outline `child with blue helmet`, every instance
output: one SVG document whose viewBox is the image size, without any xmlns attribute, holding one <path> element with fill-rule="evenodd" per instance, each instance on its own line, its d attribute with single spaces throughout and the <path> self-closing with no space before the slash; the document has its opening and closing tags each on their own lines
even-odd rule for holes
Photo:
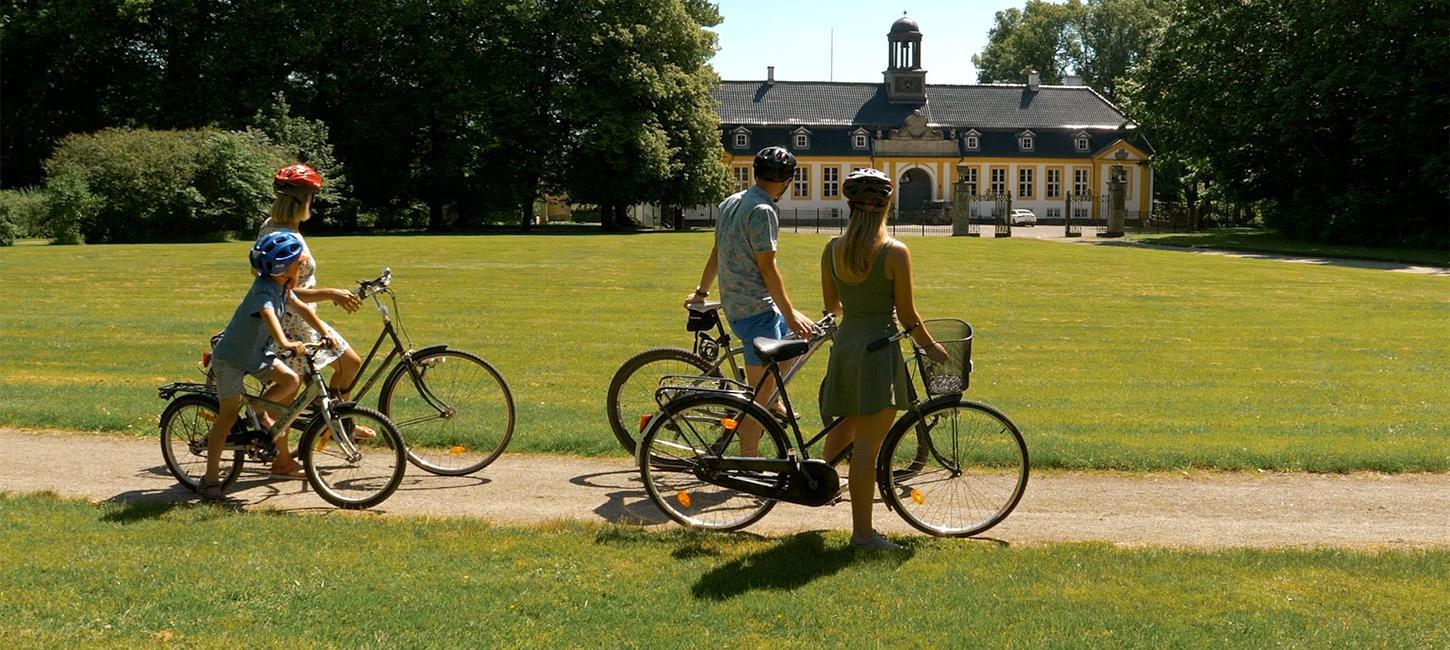
<svg viewBox="0 0 1450 650">
<path fill-rule="evenodd" d="M 284 404 L 294 398 L 301 384 L 300 376 L 277 359 L 272 346 L 303 354 L 303 343 L 289 340 L 282 330 L 281 318 L 290 310 L 301 315 L 320 331 L 325 327 L 312 310 L 306 308 L 293 293 L 305 254 L 301 241 L 292 233 L 276 232 L 260 237 L 250 251 L 250 262 L 257 275 L 213 350 L 211 364 L 220 403 L 219 412 L 209 434 L 206 472 L 200 484 L 201 496 L 207 500 L 221 499 L 222 494 L 219 479 L 220 460 L 225 447 L 226 436 L 237 420 L 242 400 L 244 376 L 248 374 L 271 383 L 261 398 Z M 304 479 L 302 466 L 291 455 L 285 430 L 276 440 L 277 456 L 270 468 L 273 478 Z M 263 426 L 270 426 L 272 415 L 263 412 Z"/>
</svg>

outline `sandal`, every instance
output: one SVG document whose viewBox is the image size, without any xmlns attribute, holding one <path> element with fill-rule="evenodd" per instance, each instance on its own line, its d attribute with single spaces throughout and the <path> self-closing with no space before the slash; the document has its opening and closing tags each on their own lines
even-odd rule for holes
<svg viewBox="0 0 1450 650">
<path fill-rule="evenodd" d="M 270 470 L 269 475 L 270 479 L 283 480 L 302 480 L 306 478 L 305 468 L 301 464 L 294 461 L 293 465 L 288 469 L 280 471 L 276 470 Z"/>
<path fill-rule="evenodd" d="M 202 478 L 197 487 L 197 491 L 203 503 L 219 503 L 227 500 L 222 489 L 222 485 L 220 481 L 208 481 Z"/>
</svg>

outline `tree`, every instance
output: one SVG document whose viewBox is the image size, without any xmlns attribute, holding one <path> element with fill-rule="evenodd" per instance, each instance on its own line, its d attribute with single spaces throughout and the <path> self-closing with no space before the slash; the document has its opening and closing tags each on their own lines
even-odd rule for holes
<svg viewBox="0 0 1450 650">
<path fill-rule="evenodd" d="M 1261 204 L 1267 221 L 1291 236 L 1321 240 L 1444 246 L 1450 237 L 1450 154 L 1443 145 L 1450 130 L 1450 82 L 1443 72 L 1450 63 L 1450 41 L 1445 4 L 1420 0 L 1300 3 L 1289 0 L 1225 3 L 1208 0 L 1185 0 L 1176 6 L 1161 40 L 1127 88 L 1129 112 L 1157 136 L 1160 149 L 1180 159 L 1236 205 Z"/>
<path fill-rule="evenodd" d="M 1041 0 L 1029 0 L 1023 10 L 1012 8 L 996 12 L 994 26 L 988 31 L 988 43 L 981 53 L 972 56 L 972 63 L 978 69 L 978 83 L 1026 83 L 1028 70 L 1038 71 L 1044 84 L 1061 84 L 1069 63 L 1079 57 L 1079 43 L 1072 33 L 1073 27 L 1085 9 L 1079 0 L 1073 0 L 1061 5 Z"/>
</svg>

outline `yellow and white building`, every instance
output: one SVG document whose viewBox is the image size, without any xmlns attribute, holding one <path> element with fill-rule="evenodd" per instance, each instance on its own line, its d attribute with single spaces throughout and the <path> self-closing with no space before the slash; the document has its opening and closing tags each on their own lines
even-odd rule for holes
<svg viewBox="0 0 1450 650">
<path fill-rule="evenodd" d="M 775 81 L 772 68 L 765 81 L 724 81 L 715 92 L 728 165 L 739 189 L 750 186 L 754 152 L 768 146 L 781 146 L 794 153 L 799 163 L 797 178 L 779 204 L 782 209 L 846 214 L 839 182 L 854 168 L 871 167 L 882 170 L 898 182 L 897 212 L 906 215 L 954 198 L 953 184 L 964 179 L 971 195 L 1011 194 L 1013 208 L 1031 208 L 1041 222 L 1061 222 L 1066 195 L 1106 197 L 1111 167 L 1122 164 L 1127 170 L 1126 202 L 1129 220 L 1148 217 L 1152 204 L 1151 148 L 1116 106 L 1071 76 L 1066 85 L 1041 85 L 1034 73 L 1026 84 L 928 85 L 921 63 L 921 33 L 912 19 L 903 17 L 893 24 L 888 35 L 888 65 L 881 84 Z M 1103 219 L 1103 201 L 1075 201 L 1073 218 Z"/>
</svg>

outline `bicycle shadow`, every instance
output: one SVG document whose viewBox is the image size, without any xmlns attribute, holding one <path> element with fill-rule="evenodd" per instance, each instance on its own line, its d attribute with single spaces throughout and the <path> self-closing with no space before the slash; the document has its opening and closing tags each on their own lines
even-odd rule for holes
<svg viewBox="0 0 1450 650">
<path fill-rule="evenodd" d="M 725 600 L 758 590 L 794 590 L 815 580 L 831 576 L 854 562 L 867 560 L 887 562 L 895 566 L 908 561 L 915 553 L 914 544 L 905 544 L 902 551 L 886 552 L 860 552 L 845 546 L 828 547 L 821 532 L 812 531 L 793 535 L 766 549 L 736 559 L 716 567 L 702 575 L 690 590 L 695 598 L 705 600 Z"/>
<path fill-rule="evenodd" d="M 569 479 L 570 483 L 577 486 L 610 490 L 604 494 L 606 501 L 592 510 L 598 516 L 608 522 L 617 524 L 650 525 L 666 523 L 668 519 L 648 498 L 637 470 L 618 470 L 579 475 Z"/>
</svg>

